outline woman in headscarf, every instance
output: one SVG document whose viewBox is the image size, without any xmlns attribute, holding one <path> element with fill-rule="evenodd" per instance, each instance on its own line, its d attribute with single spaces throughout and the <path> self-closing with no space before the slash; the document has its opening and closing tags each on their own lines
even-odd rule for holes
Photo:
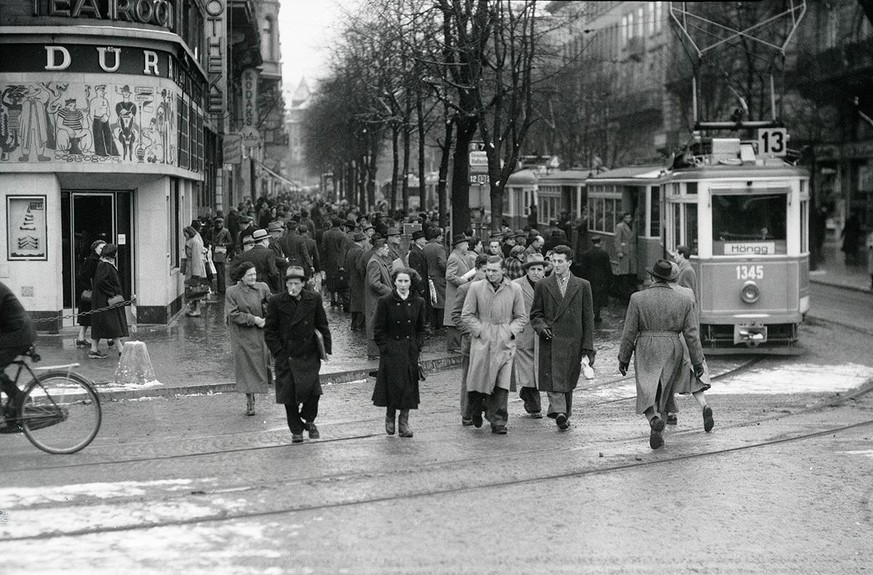
<svg viewBox="0 0 873 575">
<path fill-rule="evenodd" d="M 86 339 L 88 329 L 92 324 L 92 317 L 90 313 L 93 308 L 92 304 L 93 282 L 103 248 L 107 243 L 102 240 L 97 240 L 91 243 L 90 252 L 83 262 L 77 273 L 76 284 L 79 297 L 77 321 L 79 325 L 79 332 L 76 342 L 76 347 L 91 347 L 91 342 Z"/>
</svg>

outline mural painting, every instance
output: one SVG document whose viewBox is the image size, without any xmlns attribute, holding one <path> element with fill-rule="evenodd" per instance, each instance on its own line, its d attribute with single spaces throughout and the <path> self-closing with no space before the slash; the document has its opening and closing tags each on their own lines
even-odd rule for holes
<svg viewBox="0 0 873 575">
<path fill-rule="evenodd" d="M 88 162 L 177 164 L 176 93 L 167 88 L 147 85 L 113 84 L 76 84 L 68 82 L 29 82 L 14 84 L 0 84 L 0 162 Z"/>
</svg>

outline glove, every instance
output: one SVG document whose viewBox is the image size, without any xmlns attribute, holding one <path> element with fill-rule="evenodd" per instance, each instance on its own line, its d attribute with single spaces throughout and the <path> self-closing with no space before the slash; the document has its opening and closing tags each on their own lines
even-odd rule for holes
<svg viewBox="0 0 873 575">
<path fill-rule="evenodd" d="M 694 374 L 697 379 L 700 379 L 704 374 L 704 368 L 703 363 L 698 363 L 700 364 L 694 364 L 693 367 Z"/>
<path fill-rule="evenodd" d="M 593 367 L 595 359 L 596 351 L 587 349 L 583 351 L 583 355 L 587 356 L 589 366 Z"/>
<path fill-rule="evenodd" d="M 548 340 L 552 339 L 553 335 L 552 329 L 548 327 L 544 327 L 546 328 L 543 328 L 540 335 L 544 338 Z"/>
<path fill-rule="evenodd" d="M 619 362 L 619 371 L 622 376 L 626 376 L 629 365 L 629 363 L 623 362 Z"/>
</svg>

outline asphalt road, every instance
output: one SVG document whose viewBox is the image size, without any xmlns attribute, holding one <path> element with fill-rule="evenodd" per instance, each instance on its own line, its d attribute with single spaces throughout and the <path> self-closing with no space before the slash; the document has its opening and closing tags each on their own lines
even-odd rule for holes
<svg viewBox="0 0 873 575">
<path fill-rule="evenodd" d="M 328 386 L 321 404 L 321 440 L 291 446 L 281 407 L 265 396 L 259 398 L 256 417 L 244 417 L 244 397 L 232 394 L 106 402 L 102 432 L 91 446 L 75 456 L 51 456 L 35 450 L 22 436 L 0 436 L 0 552 L 4 573 L 461 573 L 652 573 L 869 573 L 873 567 L 873 402 L 870 339 L 854 328 L 863 321 L 860 308 L 851 328 L 817 318 L 802 327 L 805 355 L 781 358 L 712 358 L 713 372 L 724 373 L 707 396 L 716 414 L 715 432 L 705 435 L 695 402 L 680 398 L 680 424 L 667 432 L 665 449 L 650 451 L 644 419 L 633 413 L 633 379 L 618 376 L 613 345 L 605 341 L 596 366 L 597 378 L 576 391 L 577 415 L 569 432 L 559 432 L 551 420 L 531 420 L 513 395 L 508 436 L 461 427 L 457 410 L 459 370 L 431 374 L 423 386 L 421 409 L 412 414 L 414 439 L 385 436 L 381 411 L 369 402 L 373 380 Z"/>
</svg>

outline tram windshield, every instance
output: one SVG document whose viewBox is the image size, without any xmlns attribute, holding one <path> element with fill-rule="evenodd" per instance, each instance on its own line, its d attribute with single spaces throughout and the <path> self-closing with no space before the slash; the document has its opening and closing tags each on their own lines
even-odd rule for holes
<svg viewBox="0 0 873 575">
<path fill-rule="evenodd" d="M 787 194 L 773 194 L 759 195 L 712 195 L 713 255 L 769 255 L 786 253 Z"/>
</svg>

